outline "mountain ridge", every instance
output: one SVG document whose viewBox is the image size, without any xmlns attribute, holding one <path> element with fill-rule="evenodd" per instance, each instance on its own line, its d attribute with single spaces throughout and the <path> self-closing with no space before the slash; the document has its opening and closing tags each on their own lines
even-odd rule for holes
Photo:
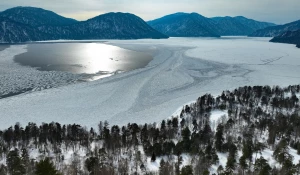
<svg viewBox="0 0 300 175">
<path fill-rule="evenodd" d="M 288 31 L 277 36 L 270 40 L 270 42 L 287 43 L 292 44 L 296 44 L 296 45 L 299 49 L 300 45 L 300 28 L 299 30 L 293 31 Z"/>
<path fill-rule="evenodd" d="M 175 37 L 182 36 L 189 37 L 200 36 L 213 37 L 235 35 L 246 35 L 250 34 L 259 29 L 261 29 L 266 27 L 276 25 L 272 23 L 256 21 L 242 16 L 230 17 L 229 16 L 208 18 L 200 14 L 194 12 L 192 13 L 177 12 L 177 13 L 167 15 L 147 22 L 151 26 L 155 29 L 167 35 Z"/>
<path fill-rule="evenodd" d="M 167 38 L 169 37 L 160 33 L 151 27 L 139 17 L 133 14 L 128 13 L 114 12 L 99 15 L 85 21 L 78 21 L 68 18 L 63 17 L 53 12 L 41 8 L 29 7 L 17 7 L 10 9 L 0 12 L 0 22 L 3 31 L 0 35 L 1 43 L 9 43 L 33 41 L 67 39 L 73 40 L 92 39 L 137 39 L 150 38 L 154 39 Z M 6 21 L 12 24 L 8 28 Z M 3 32 L 8 31 L 10 32 Z"/>
<path fill-rule="evenodd" d="M 186 13 L 181 12 L 177 13 L 164 16 L 160 18 L 153 20 L 147 22 L 150 26 L 159 31 L 169 36 L 176 37 L 189 37 L 187 36 L 196 37 L 203 36 L 203 37 L 207 36 L 208 37 L 221 37 L 213 31 L 214 30 L 213 23 L 210 21 L 205 17 L 199 14 L 195 13 Z"/>
<path fill-rule="evenodd" d="M 43 25 L 66 25 L 73 24 L 79 22 L 76 20 L 71 18 L 67 18 L 57 14 L 51 11 L 43 9 L 43 8 L 32 7 L 26 6 L 28 7 L 17 6 L 19 7 L 14 7 L 1 12 L 0 11 L 0 16 L 3 17 L 7 18 L 20 23 L 29 25 L 35 27 Z"/>
<path fill-rule="evenodd" d="M 286 24 L 274 26 L 268 27 L 264 29 L 258 30 L 248 36 L 257 37 L 275 37 L 284 33 L 288 31 L 294 31 L 300 29 L 300 20 L 296 20 L 298 21 L 291 22 Z"/>
</svg>

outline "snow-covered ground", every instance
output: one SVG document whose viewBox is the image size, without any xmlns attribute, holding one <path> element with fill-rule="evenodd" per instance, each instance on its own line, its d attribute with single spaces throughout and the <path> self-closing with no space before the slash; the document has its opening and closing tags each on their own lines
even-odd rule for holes
<svg viewBox="0 0 300 175">
<path fill-rule="evenodd" d="M 300 50 L 292 45 L 267 42 L 269 38 L 235 38 L 218 39 L 206 38 L 171 38 L 167 40 L 145 40 L 111 41 L 107 43 L 127 49 L 146 52 L 152 54 L 154 58 L 147 67 L 101 79 L 96 81 L 76 84 L 16 96 L 0 100 L 0 128 L 6 128 L 18 122 L 24 125 L 30 122 L 38 123 L 56 121 L 63 123 L 77 123 L 88 126 L 96 126 L 100 120 L 106 120 L 111 124 L 126 124 L 130 122 L 142 123 L 149 122 L 158 122 L 169 117 L 185 103 L 196 100 L 200 96 L 206 93 L 219 94 L 224 90 L 246 85 L 277 85 L 286 86 L 292 84 L 299 84 L 300 76 Z M 16 45 L 0 52 L 5 60 L 12 59 L 11 53 L 16 54 L 21 52 L 24 48 Z M 14 66 L 9 71 L 17 71 L 21 66 Z M 7 79 L 2 85 L 16 81 Z M 30 70 L 21 69 L 25 75 Z M 1 64 L 7 65 L 7 61 Z"/>
<path fill-rule="evenodd" d="M 210 120 L 211 124 L 211 126 L 212 130 L 216 131 L 218 124 L 221 123 L 222 117 L 227 118 L 227 112 L 226 110 L 222 111 L 224 110 L 215 110 L 211 112 Z"/>
</svg>

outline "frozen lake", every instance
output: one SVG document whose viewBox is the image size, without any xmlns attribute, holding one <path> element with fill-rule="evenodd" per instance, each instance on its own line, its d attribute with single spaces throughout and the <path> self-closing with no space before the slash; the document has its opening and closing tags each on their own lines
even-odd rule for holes
<svg viewBox="0 0 300 175">
<path fill-rule="evenodd" d="M 90 81 L 116 74 L 144 67 L 152 60 L 152 56 L 150 54 L 128 50 L 118 47 L 97 42 L 92 43 L 88 42 L 65 42 L 47 42 L 19 45 L 0 45 L 0 99 L 27 92 L 52 88 L 66 85 L 80 81 Z"/>
<path fill-rule="evenodd" d="M 100 72 L 104 73 L 110 73 L 118 71 L 128 71 L 146 66 L 152 59 L 151 55 L 139 52 L 124 49 L 114 46 L 108 45 L 101 43 L 39 43 L 35 44 L 29 44 L 27 47 L 27 52 L 21 54 L 16 56 L 14 60 L 22 65 L 28 66 L 35 67 L 39 70 L 48 71 L 64 71 L 76 74 L 96 74 Z"/>
<path fill-rule="evenodd" d="M 72 123 L 78 123 L 90 127 L 95 127 L 100 120 L 107 120 L 111 125 L 133 123 L 158 122 L 171 116 L 179 107 L 188 102 L 193 101 L 205 93 L 219 94 L 224 90 L 247 85 L 275 85 L 286 86 L 292 84 L 299 84 L 300 78 L 300 50 L 293 45 L 267 42 L 271 38 L 259 38 L 228 37 L 219 39 L 209 38 L 173 38 L 161 40 L 139 40 L 109 41 L 107 44 L 152 55 L 154 59 L 145 67 L 91 82 L 79 83 L 16 96 L 0 100 L 0 117 L 1 121 L 0 128 L 5 128 L 18 122 L 24 125 L 29 122 L 37 122 L 35 123 L 58 121 L 63 124 Z M 1 52 L 6 64 L 14 57 L 10 54 L 17 55 L 24 52 L 24 47 L 16 45 Z M 33 76 L 38 73 L 22 69 L 23 74 Z M 13 65 L 10 70 L 18 71 L 21 66 Z M 12 81 L 8 78 L 7 82 Z"/>
</svg>

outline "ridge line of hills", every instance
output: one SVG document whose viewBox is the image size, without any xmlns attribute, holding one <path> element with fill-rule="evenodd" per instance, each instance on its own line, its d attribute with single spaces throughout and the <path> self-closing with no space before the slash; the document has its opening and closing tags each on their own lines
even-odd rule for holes
<svg viewBox="0 0 300 175">
<path fill-rule="evenodd" d="M 275 24 L 266 22 L 261 22 L 246 18 L 242 16 L 230 17 L 229 16 L 223 17 L 218 17 L 208 18 L 197 13 L 186 13 L 180 12 L 178 13 L 170 14 L 154 20 L 148 21 L 149 25 L 162 33 L 172 37 L 196 37 L 200 36 L 205 37 L 214 37 L 236 35 L 244 35 L 246 36 L 256 31 L 257 30 L 265 28 L 271 26 L 275 26 Z"/>
<path fill-rule="evenodd" d="M 300 47 L 299 35 L 300 25 L 300 20 L 282 25 L 276 25 L 272 23 L 258 21 L 246 18 L 242 16 L 230 17 L 229 16 L 208 18 L 197 13 L 185 13 L 181 12 L 164 16 L 147 22 L 135 15 L 130 13 L 112 12 L 100 15 L 84 21 L 79 21 L 61 16 L 51 11 L 40 8 L 32 7 L 16 7 L 0 12 L 0 43 L 16 43 L 32 41 L 54 40 L 65 39 L 69 40 L 108 39 L 162 39 L 170 37 L 209 37 L 232 36 L 270 37 L 276 37 L 270 42 L 281 42 L 295 44 Z"/>
<path fill-rule="evenodd" d="M 97 16 L 85 21 L 79 21 L 61 16 L 51 11 L 33 7 L 16 7 L 0 12 L 0 43 L 14 43 L 32 41 L 68 39 L 72 40 L 95 39 L 135 39 L 150 38 L 154 39 L 167 38 L 169 37 L 155 30 L 139 17 L 129 13 L 109 13 Z"/>
</svg>

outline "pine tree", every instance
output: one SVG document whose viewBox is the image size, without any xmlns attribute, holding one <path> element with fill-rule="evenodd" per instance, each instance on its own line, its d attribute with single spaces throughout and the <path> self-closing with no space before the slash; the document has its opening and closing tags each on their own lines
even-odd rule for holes
<svg viewBox="0 0 300 175">
<path fill-rule="evenodd" d="M 100 168 L 99 165 L 99 159 L 96 157 L 91 157 L 87 158 L 85 162 L 85 166 L 90 173 L 92 175 L 96 173 L 98 168 Z"/>
<path fill-rule="evenodd" d="M 53 164 L 50 160 L 51 159 L 47 158 L 46 159 L 39 161 L 36 165 L 36 170 L 35 175 L 60 175 Z"/>
<path fill-rule="evenodd" d="M 10 151 L 7 156 L 7 166 L 9 171 L 11 175 L 22 175 L 26 173 L 25 167 L 23 163 L 21 158 L 20 158 L 18 149 L 16 149 L 11 151 Z"/>
<path fill-rule="evenodd" d="M 159 171 L 159 175 L 164 175 L 168 172 L 165 172 L 165 163 L 164 159 L 161 159 L 160 164 Z"/>
<path fill-rule="evenodd" d="M 221 152 L 223 151 L 222 148 L 224 140 L 223 135 L 224 126 L 221 124 L 220 123 L 217 127 L 217 129 L 215 141 L 215 146 L 217 151 Z"/>
<path fill-rule="evenodd" d="M 151 161 L 154 162 L 156 161 L 156 156 L 154 152 L 152 154 Z"/>
<path fill-rule="evenodd" d="M 230 143 L 229 152 L 228 159 L 227 157 L 226 172 L 229 173 L 233 173 L 234 169 L 235 171 L 236 161 L 237 148 L 236 145 L 234 143 Z"/>
<path fill-rule="evenodd" d="M 268 175 L 270 174 L 272 169 L 269 165 L 266 159 L 265 159 L 261 156 L 260 158 L 255 161 L 254 169 L 257 174 L 262 175 Z"/>
<path fill-rule="evenodd" d="M 193 171 L 192 166 L 188 165 L 183 167 L 182 167 L 180 175 L 193 175 Z"/>
</svg>

